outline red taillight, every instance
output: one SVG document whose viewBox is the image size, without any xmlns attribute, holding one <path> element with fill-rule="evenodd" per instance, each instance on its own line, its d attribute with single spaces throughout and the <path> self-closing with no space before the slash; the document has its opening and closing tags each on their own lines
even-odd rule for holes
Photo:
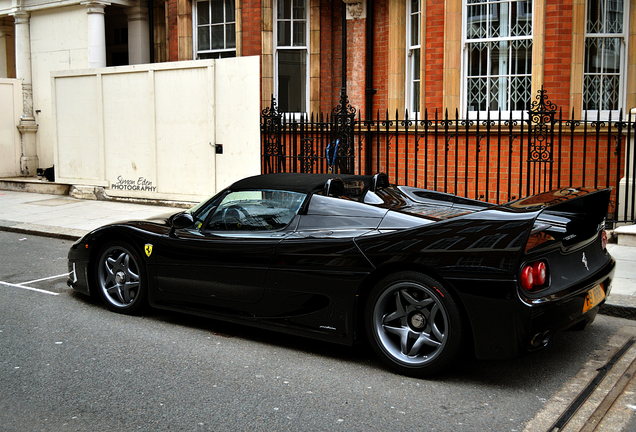
<svg viewBox="0 0 636 432">
<path fill-rule="evenodd" d="M 538 287 L 542 286 L 546 283 L 547 275 L 547 267 L 544 261 L 540 261 L 533 264 L 532 263 L 533 281 L 535 286 Z"/>
<path fill-rule="evenodd" d="M 528 291 L 532 290 L 534 286 L 534 279 L 533 275 L 532 266 L 527 265 L 523 268 L 521 272 L 521 276 L 520 280 L 522 288 Z"/>
<path fill-rule="evenodd" d="M 601 241 L 602 249 L 605 250 L 607 246 L 608 240 L 607 232 L 605 230 L 601 230 L 600 234 L 601 238 Z"/>
<path fill-rule="evenodd" d="M 548 282 L 548 271 L 547 264 L 543 261 L 538 261 L 533 263 L 525 265 L 522 269 L 520 275 L 520 282 L 521 286 L 524 290 L 529 291 L 545 287 Z"/>
</svg>

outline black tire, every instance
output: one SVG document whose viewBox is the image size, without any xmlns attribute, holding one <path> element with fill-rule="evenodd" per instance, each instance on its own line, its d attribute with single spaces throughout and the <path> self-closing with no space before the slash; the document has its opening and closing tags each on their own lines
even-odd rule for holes
<svg viewBox="0 0 636 432">
<path fill-rule="evenodd" d="M 98 252 L 94 270 L 95 285 L 97 294 L 109 309 L 116 312 L 127 314 L 138 314 L 145 308 L 147 292 L 147 281 L 145 265 L 134 247 L 123 241 L 116 241 L 104 245 Z"/>
<path fill-rule="evenodd" d="M 438 373 L 450 365 L 457 355 L 461 346 L 462 334 L 462 321 L 460 312 L 450 293 L 441 283 L 421 273 L 408 271 L 392 274 L 381 280 L 370 293 L 365 306 L 364 323 L 369 342 L 381 361 L 397 372 L 405 375 L 422 377 Z"/>
</svg>

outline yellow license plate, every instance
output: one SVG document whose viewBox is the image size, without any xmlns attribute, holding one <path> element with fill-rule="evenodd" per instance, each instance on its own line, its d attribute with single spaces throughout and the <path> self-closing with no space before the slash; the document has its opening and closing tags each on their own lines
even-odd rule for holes
<svg viewBox="0 0 636 432">
<path fill-rule="evenodd" d="M 605 292 L 600 284 L 593 288 L 586 294 L 585 301 L 583 307 L 583 313 L 584 313 L 596 306 L 604 300 L 605 296 Z"/>
</svg>

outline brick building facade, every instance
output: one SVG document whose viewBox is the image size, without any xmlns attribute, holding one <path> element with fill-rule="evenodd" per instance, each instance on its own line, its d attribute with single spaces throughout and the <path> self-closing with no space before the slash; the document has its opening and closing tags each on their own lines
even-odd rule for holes
<svg viewBox="0 0 636 432">
<path fill-rule="evenodd" d="M 630 137 L 636 112 L 636 0 L 375 0 L 165 0 L 165 40 L 155 38 L 157 48 L 165 44 L 165 61 L 252 55 L 261 56 L 261 108 L 269 108 L 272 94 L 277 99 L 279 113 L 331 113 L 337 105 L 343 85 L 359 120 L 355 122 L 356 129 L 341 141 L 346 143 L 347 162 L 337 170 L 362 173 L 387 172 L 393 182 L 428 188 L 494 202 L 570 185 L 614 188 L 612 209 L 617 220 L 633 219 L 634 204 L 625 204 L 634 187 L 633 141 Z M 282 171 L 325 172 L 325 148 L 338 134 L 326 123 L 309 123 L 305 126 L 289 125 L 271 135 L 265 130 L 262 137 L 263 172 Z M 557 110 L 544 126 L 528 119 L 531 103 L 537 103 L 540 94 L 548 97 L 549 109 Z M 631 114 L 628 124 L 616 121 Z M 304 118 L 297 115 L 283 117 L 291 120 Z"/>
<path fill-rule="evenodd" d="M 343 0 L 167 0 L 155 3 L 155 59 L 172 61 L 214 57 L 261 55 L 261 98 L 263 106 L 268 106 L 271 93 L 276 96 L 285 112 L 328 112 L 336 104 L 342 83 L 343 65 L 342 48 L 346 47 L 346 88 L 351 104 L 363 113 L 375 111 L 423 112 L 424 108 L 458 110 L 463 116 L 475 111 L 522 111 L 542 84 L 557 106 L 582 118 L 584 110 L 603 114 L 625 112 L 636 106 L 636 0 L 449 0 L 443 3 L 430 0 Z M 345 21 L 346 44 L 341 37 Z"/>
</svg>

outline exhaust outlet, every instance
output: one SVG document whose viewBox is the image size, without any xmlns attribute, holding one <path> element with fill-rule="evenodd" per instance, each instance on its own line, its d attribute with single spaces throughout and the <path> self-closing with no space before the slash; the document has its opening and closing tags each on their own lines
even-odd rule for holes
<svg viewBox="0 0 636 432">
<path fill-rule="evenodd" d="M 551 335 L 550 331 L 543 331 L 545 332 L 540 332 L 536 334 L 531 338 L 530 343 L 530 347 L 533 349 L 537 349 L 546 347 L 549 343 L 551 339 Z"/>
</svg>

